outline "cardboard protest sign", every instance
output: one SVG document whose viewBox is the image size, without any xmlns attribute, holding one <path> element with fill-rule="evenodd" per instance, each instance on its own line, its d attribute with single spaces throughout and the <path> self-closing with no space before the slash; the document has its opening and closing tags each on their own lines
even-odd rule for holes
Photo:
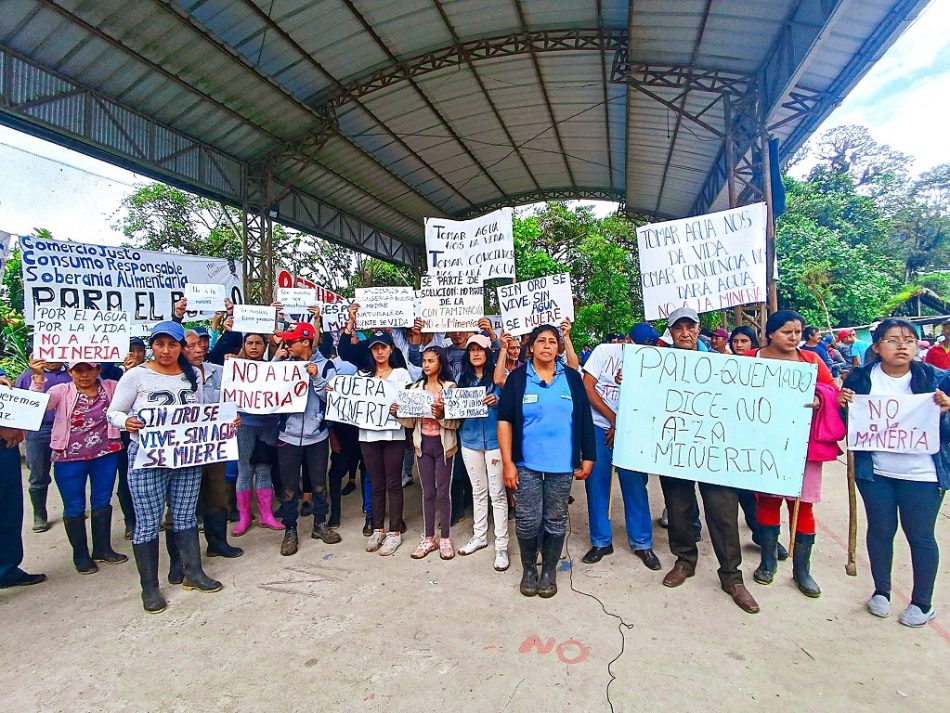
<svg viewBox="0 0 950 713">
<path fill-rule="evenodd" d="M 813 400 L 817 373 L 815 364 L 724 355 L 708 352 L 628 345 L 623 349 L 623 372 L 613 458 L 616 467 L 791 497 L 800 496 L 813 410 L 805 406 Z"/>
<path fill-rule="evenodd" d="M 172 319 L 174 304 L 184 296 L 184 286 L 189 282 L 224 285 L 228 297 L 235 303 L 241 303 L 243 275 L 240 261 L 138 250 L 134 248 L 87 244 L 21 236 L 25 310 L 24 314 L 27 324 L 34 324 L 34 307 L 67 307 L 129 313 L 132 323 L 154 323 Z"/>
<path fill-rule="evenodd" d="M 558 274 L 497 287 L 497 292 L 502 314 L 503 330 L 514 336 L 529 334 L 535 327 L 546 324 L 557 326 L 565 319 L 574 321 L 574 306 L 569 273 Z"/>
<path fill-rule="evenodd" d="M 342 330 L 346 325 L 348 318 L 348 310 L 354 300 L 344 300 L 338 302 L 323 304 L 320 305 L 321 320 L 322 331 L 334 333 Z"/>
<path fill-rule="evenodd" d="M 223 368 L 221 402 L 234 402 L 240 411 L 253 414 L 300 413 L 305 410 L 311 380 L 306 369 L 306 361 L 275 361 L 267 362 L 233 358 L 226 360 Z"/>
<path fill-rule="evenodd" d="M 139 441 L 133 468 L 183 468 L 238 459 L 237 427 L 233 423 L 237 416 L 237 407 L 232 403 L 215 404 L 192 404 L 154 407 L 139 410 L 135 415 L 147 424 L 139 432 Z"/>
<path fill-rule="evenodd" d="M 355 302 L 360 305 L 357 321 L 357 329 L 366 329 L 390 327 L 412 327 L 415 317 L 413 287 L 377 287 L 375 288 L 356 288 L 355 293 Z"/>
<path fill-rule="evenodd" d="M 483 418 L 488 416 L 488 406 L 483 403 L 486 395 L 486 387 L 473 387 L 469 388 L 457 388 L 444 390 L 445 418 L 450 419 Z"/>
<path fill-rule="evenodd" d="M 855 395 L 848 409 L 848 449 L 855 451 L 874 451 L 917 454 L 936 454 L 939 450 L 940 407 L 933 402 L 933 393 L 909 395 Z"/>
<path fill-rule="evenodd" d="M 49 394 L 14 388 L 0 387 L 0 427 L 19 429 L 30 431 L 39 431 L 47 408 L 49 398 Z"/>
<path fill-rule="evenodd" d="M 701 313 L 764 301 L 766 293 L 766 207 L 763 202 L 725 211 L 649 225 L 637 228 L 638 246 L 645 318 L 649 320 L 666 317 L 677 308 L 690 307 Z"/>
<path fill-rule="evenodd" d="M 465 274 L 484 280 L 499 278 L 515 279 L 514 247 L 512 225 L 512 209 L 504 208 L 483 216 L 465 221 L 454 221 L 441 218 L 425 218 L 427 274 Z"/>
<path fill-rule="evenodd" d="M 276 325 L 276 308 L 269 305 L 242 305 L 234 305 L 232 331 L 270 334 L 274 332 Z"/>
<path fill-rule="evenodd" d="M 68 362 L 72 361 L 113 362 L 122 361 L 128 353 L 130 334 L 129 314 L 120 312 L 107 312 L 70 308 L 37 307 L 34 328 L 33 358 L 49 361 Z"/>
<path fill-rule="evenodd" d="M 223 284 L 206 284 L 189 282 L 185 286 L 184 296 L 187 300 L 188 310 L 197 312 L 210 313 L 225 310 L 226 289 Z"/>
<path fill-rule="evenodd" d="M 309 307 L 317 305 L 317 295 L 315 289 L 307 288 L 277 288 L 276 293 L 276 301 L 280 303 L 284 312 L 294 314 L 306 314 Z"/>
<path fill-rule="evenodd" d="M 422 276 L 421 281 L 420 298 L 421 318 L 424 323 L 422 332 L 474 331 L 478 331 L 478 321 L 484 312 L 483 291 L 482 284 L 478 277 L 461 274 L 457 275 Z"/>
<path fill-rule="evenodd" d="M 401 424 L 390 413 L 390 406 L 397 401 L 399 389 L 385 380 L 372 377 L 350 376 L 336 376 L 330 383 L 330 388 L 327 393 L 326 420 L 345 423 L 369 430 L 392 430 L 401 428 Z"/>
<path fill-rule="evenodd" d="M 397 401 L 398 407 L 397 416 L 403 418 L 408 418 L 433 417 L 432 408 L 434 397 L 433 393 L 423 389 L 418 389 L 408 390 L 404 389 L 397 392 Z"/>
</svg>

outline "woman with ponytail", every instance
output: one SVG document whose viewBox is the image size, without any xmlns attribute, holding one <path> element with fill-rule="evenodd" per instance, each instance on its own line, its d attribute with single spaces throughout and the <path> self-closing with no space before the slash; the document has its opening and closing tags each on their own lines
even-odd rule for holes
<svg viewBox="0 0 950 713">
<path fill-rule="evenodd" d="M 135 463 L 139 442 L 139 430 L 146 425 L 137 415 L 142 409 L 159 407 L 201 403 L 202 395 L 196 372 L 184 356 L 185 337 L 182 325 L 168 320 L 155 326 L 148 341 L 155 358 L 126 372 L 116 388 L 108 413 L 109 423 L 132 434 L 128 454 L 130 466 L 128 480 L 136 516 L 133 550 L 141 581 L 143 606 L 147 613 L 159 613 L 167 607 L 159 589 L 158 579 L 159 525 L 167 497 L 170 507 L 174 533 L 172 537 L 175 547 L 169 547 L 170 553 L 177 551 L 181 565 L 181 579 L 175 582 L 174 569 L 170 570 L 169 579 L 173 583 L 183 583 L 185 589 L 212 592 L 222 589 L 221 583 L 207 577 L 202 570 L 196 518 L 196 509 L 202 474 L 201 466 L 173 468 L 135 468 Z"/>
</svg>

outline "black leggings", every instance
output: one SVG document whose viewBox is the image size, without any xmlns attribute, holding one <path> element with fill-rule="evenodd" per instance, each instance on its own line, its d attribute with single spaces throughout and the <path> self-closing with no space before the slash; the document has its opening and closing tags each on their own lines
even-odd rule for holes
<svg viewBox="0 0 950 713">
<path fill-rule="evenodd" d="M 389 515 L 390 531 L 399 532 L 402 528 L 404 500 L 402 486 L 402 467 L 406 446 L 405 438 L 391 441 L 360 442 L 363 458 L 371 479 L 372 511 L 373 527 L 376 531 L 384 529 L 387 494 L 389 501 Z"/>
</svg>

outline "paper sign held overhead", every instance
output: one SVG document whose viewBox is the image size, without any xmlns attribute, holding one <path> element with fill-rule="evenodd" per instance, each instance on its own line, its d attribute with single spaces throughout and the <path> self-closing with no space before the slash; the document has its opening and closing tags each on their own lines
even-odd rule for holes
<svg viewBox="0 0 950 713">
<path fill-rule="evenodd" d="M 68 362 L 72 361 L 113 362 L 122 361 L 128 353 L 130 336 L 129 314 L 119 312 L 103 312 L 82 309 L 37 307 L 36 312 L 33 352 L 34 358 L 49 361 Z"/>
<path fill-rule="evenodd" d="M 369 430 L 394 430 L 403 427 L 390 413 L 390 406 L 397 401 L 399 389 L 388 381 L 372 377 L 350 376 L 336 376 L 330 383 L 330 388 L 327 393 L 326 420 L 345 423 Z"/>
<path fill-rule="evenodd" d="M 637 229 L 637 235 L 645 319 L 665 318 L 677 308 L 690 307 L 701 313 L 764 301 L 766 297 L 766 207 L 763 202 L 724 211 L 644 226 Z"/>
<path fill-rule="evenodd" d="M 500 278 L 513 279 L 515 275 L 515 263 L 512 224 L 512 209 L 504 208 L 483 216 L 464 221 L 454 221 L 441 218 L 425 218 L 425 227 L 427 274 L 465 274 L 485 280 Z"/>
<path fill-rule="evenodd" d="M 574 322 L 574 306 L 569 273 L 563 273 L 529 280 L 508 285 L 502 285 L 497 288 L 498 299 L 502 314 L 503 330 L 514 336 L 528 334 L 537 326 L 550 324 L 556 327 L 566 319 Z"/>
<path fill-rule="evenodd" d="M 185 292 L 184 296 L 187 300 L 188 310 L 198 312 L 211 313 L 225 310 L 226 289 L 223 284 L 189 283 L 185 284 Z"/>
<path fill-rule="evenodd" d="M 484 312 L 483 291 L 482 283 L 478 277 L 464 274 L 452 275 L 426 275 L 421 277 L 421 287 L 419 291 L 420 315 L 424 323 L 422 332 L 478 331 L 478 321 Z"/>
<path fill-rule="evenodd" d="M 133 468 L 176 468 L 200 466 L 207 464 L 238 459 L 237 428 L 234 424 L 237 414 L 236 406 L 232 403 L 215 404 L 196 404 L 165 406 L 141 409 L 135 415 L 147 424 L 139 432 L 138 447 Z"/>
<path fill-rule="evenodd" d="M 936 454 L 940 447 L 940 408 L 933 400 L 933 393 L 909 395 L 855 395 L 848 409 L 848 449 L 854 451 L 874 451 L 909 454 Z"/>
<path fill-rule="evenodd" d="M 623 349 L 623 371 L 613 458 L 613 465 L 631 470 L 688 479 L 791 497 L 800 496 L 813 409 L 806 407 L 814 398 L 817 370 L 814 364 L 723 355 L 718 353 L 628 345 Z"/>
<path fill-rule="evenodd" d="M 355 301 L 360 307 L 357 318 L 357 329 L 367 329 L 391 327 L 412 327 L 415 318 L 414 301 L 414 290 L 410 287 L 377 287 L 373 288 L 356 288 L 355 293 Z"/>
<path fill-rule="evenodd" d="M 277 288 L 276 293 L 276 301 L 281 303 L 282 308 L 285 313 L 301 315 L 308 313 L 308 308 L 317 305 L 317 294 L 315 289 L 307 288 Z"/>
<path fill-rule="evenodd" d="M 27 390 L 0 386 L 0 427 L 20 429 L 28 431 L 38 431 L 42 423 L 50 397 L 47 393 L 34 392 Z"/>
<path fill-rule="evenodd" d="M 233 313 L 233 320 L 232 331 L 239 332 L 261 333 L 269 335 L 274 332 L 276 325 L 276 308 L 269 305 L 235 305 Z"/>
</svg>

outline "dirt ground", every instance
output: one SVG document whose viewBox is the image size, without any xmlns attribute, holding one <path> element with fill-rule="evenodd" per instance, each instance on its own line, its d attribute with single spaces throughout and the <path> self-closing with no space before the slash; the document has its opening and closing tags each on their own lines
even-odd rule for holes
<svg viewBox="0 0 950 713">
<path fill-rule="evenodd" d="M 520 567 L 513 545 L 513 566 L 503 574 L 492 570 L 492 549 L 450 561 L 409 559 L 422 522 L 418 484 L 406 489 L 409 532 L 394 558 L 365 553 L 358 494 L 344 497 L 343 543 L 331 546 L 309 538 L 310 518 L 301 519 L 301 551 L 293 557 L 279 556 L 280 533 L 257 528 L 231 541 L 246 549 L 243 558 L 206 562 L 206 571 L 226 584 L 219 594 L 187 592 L 162 582 L 169 609 L 161 615 L 143 614 L 134 563 L 102 567 L 98 575 L 80 576 L 74 571 L 61 521 L 58 493 L 51 489 L 53 529 L 34 535 L 24 519 L 25 569 L 47 573 L 50 581 L 39 586 L 0 591 L 2 711 L 320 711 L 607 711 L 608 665 L 622 650 L 618 621 L 607 616 L 595 600 L 570 590 L 570 560 L 562 562 L 557 597 L 547 600 L 519 596 Z M 870 616 L 863 607 L 872 587 L 860 531 L 857 578 L 846 577 L 847 498 L 843 465 L 827 466 L 813 571 L 824 592 L 819 600 L 806 599 L 792 584 L 790 563 L 782 563 L 776 582 L 766 588 L 751 582 L 758 555 L 743 524 L 745 581 L 763 609 L 759 615 L 744 614 L 719 590 L 709 538 L 702 539 L 698 574 L 677 590 L 664 589 L 660 579 L 672 563 L 665 532 L 656 526 L 656 550 L 664 565 L 662 572 L 647 571 L 625 545 L 618 488 L 614 500 L 615 554 L 590 567 L 579 560 L 589 546 L 584 488 L 575 483 L 568 548 L 576 588 L 592 593 L 626 622 L 623 654 L 612 666 L 611 698 L 615 712 L 652 711 L 930 711 L 944 710 L 950 693 L 950 556 L 950 501 L 945 501 L 936 532 L 944 551 L 935 598 L 939 617 L 925 629 L 913 630 L 897 624 L 911 586 L 907 543 L 898 534 L 894 572 L 894 614 L 885 621 Z M 116 505 L 115 549 L 131 554 Z M 651 505 L 656 518 L 663 508 L 658 483 L 651 478 Z M 471 518 L 452 530 L 457 547 L 468 540 Z"/>
</svg>

